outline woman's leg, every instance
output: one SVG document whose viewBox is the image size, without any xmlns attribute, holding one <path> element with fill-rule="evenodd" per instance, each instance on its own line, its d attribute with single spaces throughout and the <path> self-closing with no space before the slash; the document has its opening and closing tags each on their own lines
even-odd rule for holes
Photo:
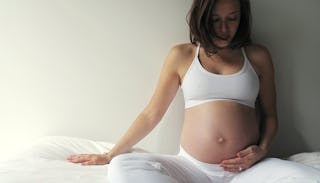
<svg viewBox="0 0 320 183">
<path fill-rule="evenodd" d="M 210 181 L 206 174 L 199 170 L 195 165 L 184 158 L 179 156 L 162 155 L 147 153 L 130 153 L 128 154 L 123 154 L 116 157 L 110 162 L 108 170 L 108 176 L 110 183 L 141 183 L 145 182 L 160 183 L 210 183 Z"/>
<path fill-rule="evenodd" d="M 279 159 L 275 158 L 268 158 L 257 164 L 243 172 L 237 175 L 230 183 L 246 183 L 254 181 L 256 183 L 300 183 L 304 182 L 313 183 L 320 183 L 320 170 L 298 163 Z"/>
</svg>

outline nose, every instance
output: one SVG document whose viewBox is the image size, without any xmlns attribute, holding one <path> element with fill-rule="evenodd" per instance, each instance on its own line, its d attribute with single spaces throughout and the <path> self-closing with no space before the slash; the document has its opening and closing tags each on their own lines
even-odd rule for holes
<svg viewBox="0 0 320 183">
<path fill-rule="evenodd" d="M 229 29 L 228 25 L 226 21 L 222 21 L 220 26 L 220 30 L 222 34 L 227 34 Z"/>
</svg>

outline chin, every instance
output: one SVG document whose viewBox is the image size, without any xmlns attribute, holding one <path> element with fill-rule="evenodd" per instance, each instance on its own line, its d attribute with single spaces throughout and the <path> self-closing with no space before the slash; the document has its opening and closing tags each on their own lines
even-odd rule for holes
<svg viewBox="0 0 320 183">
<path fill-rule="evenodd" d="M 220 48 L 224 48 L 229 46 L 230 44 L 230 42 L 228 41 L 222 41 L 218 40 L 220 41 L 215 41 L 214 44 Z"/>
</svg>

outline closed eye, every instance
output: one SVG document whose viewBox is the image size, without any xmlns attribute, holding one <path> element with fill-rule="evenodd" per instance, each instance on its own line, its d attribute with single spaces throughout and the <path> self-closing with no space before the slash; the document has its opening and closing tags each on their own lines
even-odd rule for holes
<svg viewBox="0 0 320 183">
<path fill-rule="evenodd" d="M 235 17 L 232 17 L 226 18 L 230 21 L 237 21 L 238 19 L 238 17 L 236 15 Z"/>
<path fill-rule="evenodd" d="M 214 23 L 219 21 L 221 20 L 217 18 L 213 18 L 212 20 Z"/>
</svg>

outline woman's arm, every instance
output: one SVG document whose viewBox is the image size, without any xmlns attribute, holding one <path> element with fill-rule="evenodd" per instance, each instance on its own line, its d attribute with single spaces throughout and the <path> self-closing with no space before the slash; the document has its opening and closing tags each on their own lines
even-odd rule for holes
<svg viewBox="0 0 320 183">
<path fill-rule="evenodd" d="M 250 167 L 256 163 L 264 158 L 267 154 L 270 144 L 276 133 L 278 125 L 276 107 L 276 96 L 274 74 L 274 70 L 271 57 L 267 49 L 261 46 L 254 45 L 247 48 L 247 54 L 252 62 L 259 76 L 260 82 L 260 87 L 259 96 L 262 112 L 262 119 L 261 123 L 265 124 L 261 131 L 259 144 L 250 146 L 243 150 L 237 153 L 236 157 L 231 159 L 222 161 L 221 165 L 226 171 L 231 170 L 238 169 L 239 172 Z"/>
<path fill-rule="evenodd" d="M 262 129 L 260 138 L 259 147 L 264 150 L 268 151 L 272 140 L 277 132 L 278 125 L 276 105 L 276 93 L 275 88 L 274 69 L 269 52 L 266 48 L 261 48 L 260 55 L 258 62 L 260 70 L 260 91 L 259 95 L 262 113 L 262 117 L 261 122 L 264 125 Z"/>
<path fill-rule="evenodd" d="M 115 146 L 108 154 L 113 157 L 119 154 L 127 152 L 131 147 L 137 143 L 149 133 L 156 126 L 163 116 L 168 108 L 171 102 L 175 96 L 177 91 L 179 87 L 179 83 L 180 79 L 177 71 L 178 69 L 178 60 L 179 54 L 177 48 L 173 48 L 170 52 L 164 63 L 156 89 L 150 101 L 144 110 L 140 114 L 127 131 Z"/>
<path fill-rule="evenodd" d="M 80 163 L 86 165 L 107 164 L 115 156 L 124 153 L 128 152 L 131 148 L 148 134 L 149 134 L 159 122 L 165 113 L 176 94 L 179 87 L 180 78 L 178 72 L 178 67 L 179 59 L 181 53 L 177 47 L 172 48 L 164 62 L 158 83 L 155 91 L 150 101 L 143 111 L 140 113 L 136 119 L 125 133 L 111 150 L 109 153 L 100 155 L 98 154 L 87 154 L 73 155 L 68 158 L 68 160 L 74 163 Z"/>
</svg>

